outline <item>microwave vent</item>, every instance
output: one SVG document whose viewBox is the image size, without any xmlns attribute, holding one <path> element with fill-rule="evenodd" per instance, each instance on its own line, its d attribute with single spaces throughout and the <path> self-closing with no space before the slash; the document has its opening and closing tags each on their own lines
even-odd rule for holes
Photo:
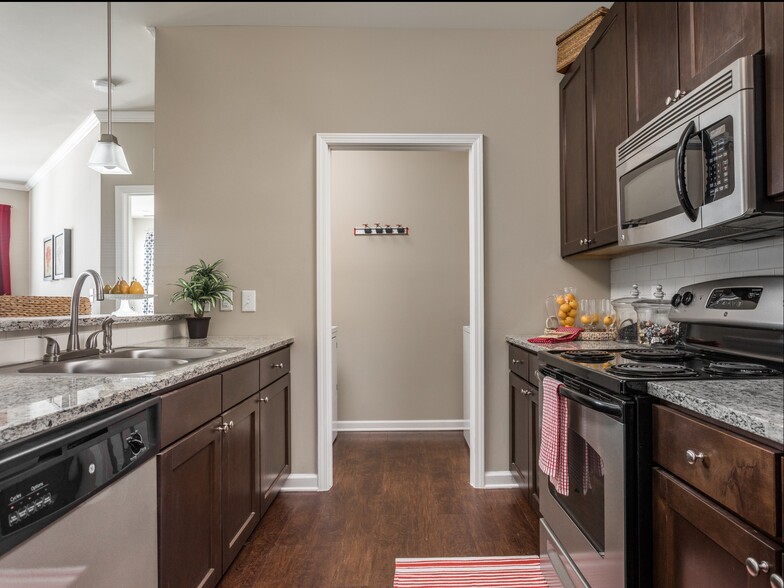
<svg viewBox="0 0 784 588">
<path fill-rule="evenodd" d="M 740 83 L 733 83 L 733 76 L 737 77 L 738 70 L 734 67 L 727 70 L 667 110 L 619 145 L 617 152 L 617 166 L 663 134 L 690 120 L 702 112 L 708 107 L 740 88 Z"/>
<path fill-rule="evenodd" d="M 743 243 L 765 238 L 780 237 L 784 234 L 782 230 L 783 218 L 777 214 L 769 217 L 758 216 L 748 217 L 740 221 L 710 228 L 691 235 L 686 235 L 657 242 L 661 244 L 697 248 L 712 248 L 723 245 Z M 753 219 L 753 224 L 749 223 Z"/>
</svg>

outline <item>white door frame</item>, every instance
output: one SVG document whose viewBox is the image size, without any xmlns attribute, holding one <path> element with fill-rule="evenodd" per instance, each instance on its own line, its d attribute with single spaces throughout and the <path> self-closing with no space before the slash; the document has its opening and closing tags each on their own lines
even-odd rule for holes
<svg viewBox="0 0 784 588">
<path fill-rule="evenodd" d="M 132 246 L 132 236 L 129 230 L 131 215 L 130 198 L 134 195 L 141 195 L 154 194 L 154 185 L 117 185 L 115 189 L 115 242 L 116 274 L 126 279 L 130 278 L 132 273 L 130 262 Z M 113 279 L 114 275 L 108 278 Z"/>
<path fill-rule="evenodd" d="M 483 134 L 316 134 L 317 261 L 317 482 L 319 491 L 330 490 L 333 480 L 332 447 L 332 353 L 331 340 L 332 316 L 331 221 L 331 159 L 333 150 L 443 150 L 468 152 L 469 190 L 469 294 L 470 341 L 469 390 L 470 482 L 473 487 L 483 488 L 485 483 L 484 388 L 484 283 L 483 228 Z"/>
</svg>

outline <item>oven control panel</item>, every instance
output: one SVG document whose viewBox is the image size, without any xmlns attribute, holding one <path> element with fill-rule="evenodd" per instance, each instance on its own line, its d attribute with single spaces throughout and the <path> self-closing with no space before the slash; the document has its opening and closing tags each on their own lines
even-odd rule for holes
<svg viewBox="0 0 784 588">
<path fill-rule="evenodd" d="M 772 329 L 784 329 L 784 276 L 761 276 L 759 277 L 741 277 L 699 283 L 683 287 L 673 298 L 669 314 L 669 320 L 678 322 L 718 324 L 729 326 L 741 326 Z"/>
</svg>

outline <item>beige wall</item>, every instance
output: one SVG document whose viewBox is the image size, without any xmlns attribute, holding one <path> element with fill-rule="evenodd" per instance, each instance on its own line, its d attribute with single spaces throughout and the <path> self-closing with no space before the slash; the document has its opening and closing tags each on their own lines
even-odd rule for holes
<svg viewBox="0 0 784 588">
<path fill-rule="evenodd" d="M 332 158 L 332 236 L 333 322 L 339 329 L 338 380 L 338 421 L 462 419 L 462 326 L 469 322 L 468 207 L 468 157 L 466 152 L 404 151 L 336 151 Z M 397 223 L 410 227 L 410 236 L 353 237 L 353 227 L 374 222 Z"/>
<path fill-rule="evenodd" d="M 71 295 L 76 277 L 87 268 L 99 270 L 101 257 L 100 248 L 100 174 L 86 166 L 94 145 L 100 137 L 97 128 L 86 137 L 30 191 L 31 286 L 30 291 L 32 295 Z M 50 281 L 43 281 L 43 239 L 48 235 L 59 233 L 64 228 L 72 229 L 72 254 L 71 258 L 72 278 Z M 87 295 L 91 284 L 84 287 L 83 294 Z"/>
<path fill-rule="evenodd" d="M 335 132 L 484 133 L 485 211 L 486 433 L 487 470 L 508 470 L 508 374 L 505 335 L 540 332 L 544 319 L 544 298 L 558 287 L 575 286 L 582 296 L 596 298 L 609 295 L 609 270 L 607 261 L 563 261 L 559 254 L 558 83 L 561 77 L 555 71 L 555 31 L 486 31 L 221 27 L 159 28 L 156 33 L 156 269 L 159 287 L 158 310 L 163 311 L 173 283 L 185 267 L 200 259 L 226 258 L 224 266 L 239 289 L 257 289 L 257 313 L 214 313 L 212 333 L 280 333 L 295 336 L 292 359 L 293 413 L 293 472 L 316 472 L 315 133 Z"/>
<path fill-rule="evenodd" d="M 28 192 L 0 188 L 0 204 L 6 204 L 11 206 L 11 234 L 9 247 L 12 295 L 28 295 L 30 286 L 30 263 L 29 226 L 30 222 L 29 207 L 30 196 Z"/>
</svg>

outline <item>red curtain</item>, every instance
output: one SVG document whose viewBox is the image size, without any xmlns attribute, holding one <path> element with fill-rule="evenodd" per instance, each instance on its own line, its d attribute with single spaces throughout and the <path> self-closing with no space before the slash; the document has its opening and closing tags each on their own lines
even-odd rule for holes
<svg viewBox="0 0 784 588">
<path fill-rule="evenodd" d="M 11 295 L 10 266 L 10 229 L 11 205 L 0 205 L 0 295 Z"/>
</svg>

